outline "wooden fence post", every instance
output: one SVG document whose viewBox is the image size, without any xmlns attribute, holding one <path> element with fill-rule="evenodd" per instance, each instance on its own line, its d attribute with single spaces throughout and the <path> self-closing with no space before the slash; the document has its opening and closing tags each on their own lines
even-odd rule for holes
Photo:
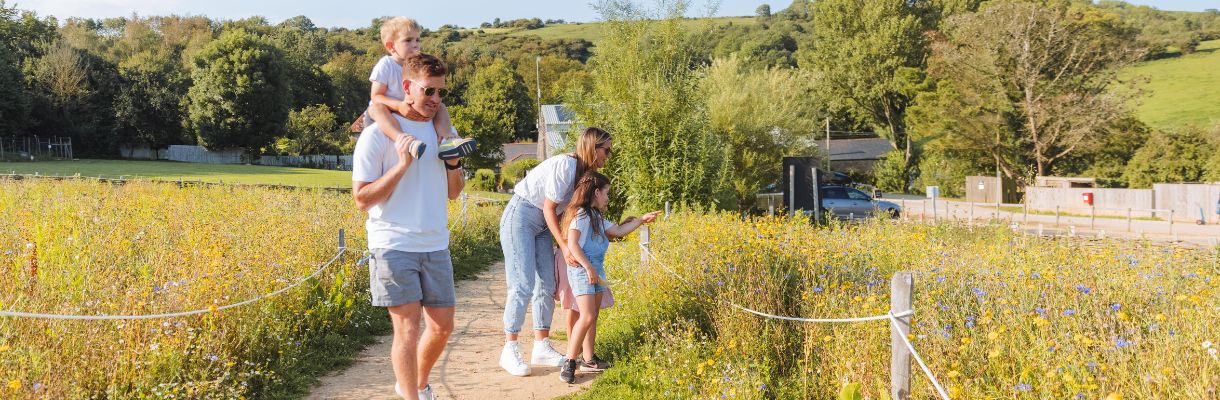
<svg viewBox="0 0 1220 400">
<path fill-rule="evenodd" d="M 890 397 L 895 400 L 907 400 L 910 395 L 911 355 L 903 340 L 909 333 L 912 316 L 897 317 L 897 324 L 895 328 L 891 323 L 891 361 L 890 370 L 891 380 Z M 895 272 L 891 282 L 891 301 L 890 312 L 896 314 L 911 310 L 913 276 L 911 272 Z"/>
<path fill-rule="evenodd" d="M 640 232 L 639 242 L 641 246 L 645 248 L 640 250 L 640 264 L 642 269 L 646 270 L 648 269 L 650 254 L 650 247 L 648 247 L 650 242 L 650 228 L 646 225 L 644 225 L 639 228 Z"/>
</svg>

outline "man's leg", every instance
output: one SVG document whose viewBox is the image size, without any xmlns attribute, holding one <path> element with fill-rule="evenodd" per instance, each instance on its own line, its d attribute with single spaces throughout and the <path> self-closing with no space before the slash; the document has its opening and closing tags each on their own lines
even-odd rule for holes
<svg viewBox="0 0 1220 400">
<path fill-rule="evenodd" d="M 401 305 L 388 307 L 394 330 L 391 353 L 391 360 L 397 383 L 402 391 L 406 400 L 418 400 L 417 391 L 420 386 L 417 380 L 417 349 L 420 337 L 419 323 L 421 312 L 420 301 Z"/>
<path fill-rule="evenodd" d="M 431 370 L 442 354 L 454 327 L 455 307 L 424 307 L 423 311 L 426 322 L 426 327 L 421 338 L 417 355 L 418 365 L 418 387 L 422 388 L 429 384 L 429 378 Z"/>
</svg>

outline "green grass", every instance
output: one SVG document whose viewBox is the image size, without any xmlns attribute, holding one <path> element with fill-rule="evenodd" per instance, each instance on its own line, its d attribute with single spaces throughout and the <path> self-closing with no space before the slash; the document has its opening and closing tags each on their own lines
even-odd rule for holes
<svg viewBox="0 0 1220 400">
<path fill-rule="evenodd" d="M 59 175 L 103 176 L 109 178 L 117 178 L 121 176 L 151 179 L 174 180 L 178 179 L 199 181 L 250 184 L 267 184 L 322 187 L 351 187 L 351 172 L 314 169 L 243 165 L 200 164 L 163 161 L 87 160 L 73 161 L 19 162 L 0 163 L 0 173 Z"/>
<path fill-rule="evenodd" d="M 539 29 L 530 30 L 520 29 L 511 31 L 508 36 L 524 36 L 533 35 L 545 40 L 566 39 L 584 39 L 596 43 L 601 39 L 604 33 L 602 23 L 597 22 L 589 23 L 574 23 L 549 25 Z M 719 25 L 728 24 L 743 24 L 752 25 L 758 23 L 757 17 L 721 17 L 717 18 L 709 18 L 687 19 L 682 22 L 685 28 L 693 28 L 707 23 Z M 484 30 L 489 34 L 494 32 L 491 30 Z"/>
<path fill-rule="evenodd" d="M 1220 123 L 1220 50 L 1220 39 L 1201 43 L 1196 53 L 1173 58 L 1140 63 L 1121 72 L 1120 77 L 1124 80 L 1146 78 L 1150 81 L 1140 87 L 1147 92 L 1141 96 L 1136 109 L 1138 117 L 1150 126 L 1161 129 L 1193 125 L 1207 125 Z"/>
<path fill-rule="evenodd" d="M 351 187 L 351 172 L 315 169 L 248 165 L 201 164 L 166 161 L 79 160 L 74 161 L 16 162 L 0 162 L 0 174 L 12 173 L 69 176 L 78 174 L 82 176 L 116 178 L 123 177 L 156 180 L 183 180 L 247 184 L 260 184 L 317 187 Z M 508 200 L 512 196 L 500 193 L 467 191 L 472 194 L 496 200 Z"/>
</svg>

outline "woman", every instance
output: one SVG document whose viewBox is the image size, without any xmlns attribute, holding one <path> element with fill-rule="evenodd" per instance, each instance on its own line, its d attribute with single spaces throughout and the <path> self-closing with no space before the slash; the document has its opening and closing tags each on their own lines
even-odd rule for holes
<svg viewBox="0 0 1220 400">
<path fill-rule="evenodd" d="M 575 263 L 566 246 L 566 237 L 560 227 L 560 216 L 570 200 L 577 178 L 588 171 L 596 171 L 603 167 L 611 152 L 611 136 L 599 128 L 588 128 L 578 137 L 575 153 L 553 156 L 532 169 L 514 188 L 514 195 L 504 210 L 500 224 L 500 236 L 505 262 L 507 289 L 504 317 L 506 340 L 500 359 L 500 366 L 512 375 L 527 376 L 531 373 L 530 365 L 524 362 L 518 340 L 527 305 L 533 301 L 534 344 L 531 353 L 531 364 L 559 367 L 566 357 L 551 345 L 549 333 L 555 305 L 554 296 L 556 288 L 553 245 L 557 244 L 567 264 Z"/>
</svg>

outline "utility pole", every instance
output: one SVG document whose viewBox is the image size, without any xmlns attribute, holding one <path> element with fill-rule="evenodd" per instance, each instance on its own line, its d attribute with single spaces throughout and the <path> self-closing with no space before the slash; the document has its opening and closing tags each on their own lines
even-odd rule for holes
<svg viewBox="0 0 1220 400">
<path fill-rule="evenodd" d="M 537 55 L 535 59 L 536 63 L 536 92 L 537 106 L 538 142 L 537 151 L 539 160 L 544 160 L 548 158 L 548 146 L 546 143 L 546 129 L 541 100 L 540 71 L 540 62 L 541 56 Z"/>
<path fill-rule="evenodd" d="M 831 140 L 830 123 L 830 119 L 828 116 L 826 119 L 826 149 L 827 153 L 826 164 L 826 170 L 831 172 Z"/>
</svg>

